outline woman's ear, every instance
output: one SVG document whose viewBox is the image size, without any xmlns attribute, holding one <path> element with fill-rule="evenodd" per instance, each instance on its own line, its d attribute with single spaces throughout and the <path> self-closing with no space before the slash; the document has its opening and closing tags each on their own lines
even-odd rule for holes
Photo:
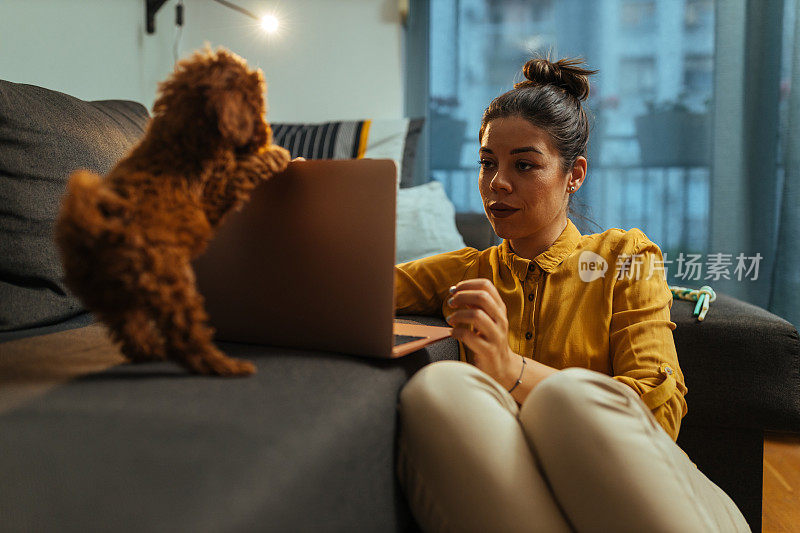
<svg viewBox="0 0 800 533">
<path fill-rule="evenodd" d="M 208 95 L 207 112 L 216 119 L 217 127 L 222 137 L 230 141 L 236 146 L 243 146 L 249 142 L 253 134 L 254 122 L 251 110 L 247 107 L 244 97 L 239 91 L 217 90 Z"/>
<path fill-rule="evenodd" d="M 586 176 L 587 170 L 587 159 L 583 156 L 578 156 L 573 164 L 573 166 L 569 178 L 569 185 L 579 188 Z"/>
</svg>

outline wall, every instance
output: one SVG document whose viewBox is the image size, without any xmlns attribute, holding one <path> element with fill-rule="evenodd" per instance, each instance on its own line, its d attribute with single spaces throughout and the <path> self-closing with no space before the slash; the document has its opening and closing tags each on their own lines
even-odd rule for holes
<svg viewBox="0 0 800 533">
<path fill-rule="evenodd" d="M 396 0 L 301 0 L 268 2 L 251 0 L 235 0 L 240 6 L 257 13 L 274 11 L 283 24 L 276 36 L 265 36 L 254 21 L 211 0 L 185 0 L 185 21 L 178 50 L 181 58 L 207 43 L 229 48 L 264 70 L 269 88 L 270 121 L 312 121 L 357 118 L 397 118 L 403 116 L 402 28 L 398 17 Z M 144 0 L 0 0 L 0 79 L 40 85 L 86 99 L 122 98 L 136 100 L 151 108 L 158 82 L 171 72 L 177 32 L 174 25 L 175 0 L 169 0 L 157 14 L 155 35 L 145 34 Z"/>
</svg>

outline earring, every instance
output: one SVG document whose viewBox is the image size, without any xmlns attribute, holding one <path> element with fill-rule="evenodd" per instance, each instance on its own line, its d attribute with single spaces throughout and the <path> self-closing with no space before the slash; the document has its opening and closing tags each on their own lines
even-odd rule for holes
<svg viewBox="0 0 800 533">
<path fill-rule="evenodd" d="M 573 192 L 575 190 L 575 186 L 570 186 L 568 190 L 569 192 Z"/>
</svg>

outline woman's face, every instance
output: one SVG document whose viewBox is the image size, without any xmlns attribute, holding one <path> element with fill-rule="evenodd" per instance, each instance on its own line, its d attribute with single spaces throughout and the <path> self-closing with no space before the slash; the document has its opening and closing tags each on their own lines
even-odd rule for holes
<svg viewBox="0 0 800 533">
<path fill-rule="evenodd" d="M 556 233 L 553 239 L 557 238 L 566 223 L 566 211 L 569 194 L 567 190 L 570 184 L 579 187 L 585 174 L 586 159 L 580 156 L 576 164 L 580 169 L 566 172 L 561 168 L 561 159 L 549 133 L 523 118 L 513 116 L 491 120 L 486 126 L 481 140 L 479 188 L 486 214 L 498 236 L 510 240 L 543 237 Z"/>
</svg>

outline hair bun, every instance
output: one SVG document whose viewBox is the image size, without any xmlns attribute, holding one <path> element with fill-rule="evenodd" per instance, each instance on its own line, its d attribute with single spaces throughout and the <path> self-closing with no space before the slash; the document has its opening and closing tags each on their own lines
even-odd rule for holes
<svg viewBox="0 0 800 533">
<path fill-rule="evenodd" d="M 585 100 L 589 96 L 590 88 L 588 76 L 596 73 L 599 71 L 584 69 L 579 66 L 584 60 L 577 58 L 567 58 L 561 59 L 554 63 L 547 59 L 535 58 L 526 62 L 523 68 L 523 74 L 527 80 L 516 84 L 515 88 L 528 85 L 551 85 L 561 88 L 581 101 Z"/>
</svg>

